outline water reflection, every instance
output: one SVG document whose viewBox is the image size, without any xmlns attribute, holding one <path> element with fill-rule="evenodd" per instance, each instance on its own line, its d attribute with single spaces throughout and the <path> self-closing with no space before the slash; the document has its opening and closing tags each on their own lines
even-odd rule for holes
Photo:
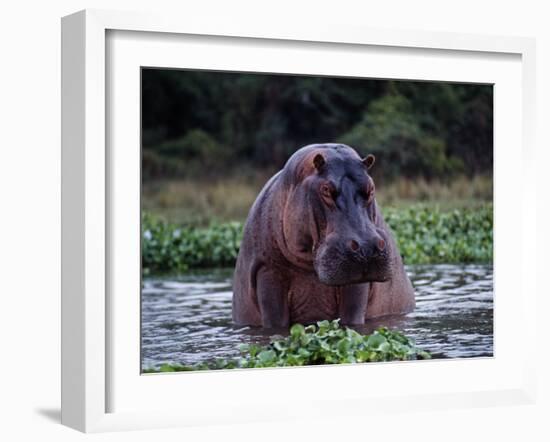
<svg viewBox="0 0 550 442">
<path fill-rule="evenodd" d="M 145 279 L 142 294 L 142 367 L 158 366 L 163 363 L 193 364 L 218 358 L 230 358 L 238 356 L 237 345 L 241 343 L 267 343 L 274 332 L 255 328 L 233 326 L 231 322 L 231 285 L 232 269 L 196 273 L 176 278 L 162 279 Z M 407 335 L 413 337 L 419 346 L 432 352 L 433 356 L 445 358 L 492 356 L 493 350 L 493 269 L 491 265 L 433 265 L 429 266 L 406 266 L 416 291 L 417 306 L 414 312 L 404 316 L 383 318 L 371 321 L 356 329 L 364 333 L 369 333 L 380 325 L 401 330 Z"/>
</svg>

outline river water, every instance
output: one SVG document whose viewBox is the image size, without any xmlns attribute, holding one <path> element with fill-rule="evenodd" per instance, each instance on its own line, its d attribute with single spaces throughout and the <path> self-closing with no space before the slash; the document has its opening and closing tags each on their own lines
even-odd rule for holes
<svg viewBox="0 0 550 442">
<path fill-rule="evenodd" d="M 157 367 L 163 363 L 194 364 L 219 358 L 232 358 L 240 356 L 236 346 L 242 343 L 268 343 L 271 336 L 260 328 L 236 327 L 231 322 L 231 285 L 232 269 L 203 271 L 176 277 L 148 278 L 143 281 L 142 300 L 142 368 Z M 406 335 L 415 339 L 418 346 L 431 352 L 433 358 L 460 358 L 493 356 L 493 265 L 419 265 L 405 266 L 416 292 L 416 310 L 410 314 L 397 317 L 389 317 L 371 321 L 357 330 L 363 333 L 369 333 L 377 327 L 382 325 L 403 331 Z"/>
</svg>

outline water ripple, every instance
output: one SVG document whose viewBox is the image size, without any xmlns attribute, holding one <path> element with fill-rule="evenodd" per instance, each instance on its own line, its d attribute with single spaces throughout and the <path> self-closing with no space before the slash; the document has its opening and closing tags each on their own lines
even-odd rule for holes
<svg viewBox="0 0 550 442">
<path fill-rule="evenodd" d="M 234 326 L 231 322 L 231 270 L 218 270 L 208 273 L 202 272 L 170 279 L 144 279 L 142 294 L 142 367 L 158 366 L 163 363 L 175 363 L 194 364 L 219 358 L 232 358 L 238 356 L 237 345 L 243 343 L 267 343 L 271 337 L 262 329 Z M 364 333 L 369 333 L 377 327 L 382 325 L 397 329 L 414 338 L 419 346 L 432 352 L 434 357 L 449 358 L 493 356 L 493 268 L 489 265 L 432 265 L 428 266 L 407 266 L 407 271 L 415 287 L 417 305 L 415 311 L 405 316 L 389 317 L 371 321 L 357 329 Z"/>
</svg>

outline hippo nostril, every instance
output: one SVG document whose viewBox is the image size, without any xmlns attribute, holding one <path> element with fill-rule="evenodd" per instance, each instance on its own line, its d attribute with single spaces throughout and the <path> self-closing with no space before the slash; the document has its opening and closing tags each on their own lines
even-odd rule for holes
<svg viewBox="0 0 550 442">
<path fill-rule="evenodd" d="M 377 242 L 377 246 L 379 251 L 384 251 L 386 244 L 384 240 L 385 239 L 380 238 Z"/>
<path fill-rule="evenodd" d="M 349 246 L 351 250 L 355 252 L 359 249 L 359 245 L 357 241 L 353 240 L 352 239 L 349 243 Z"/>
</svg>

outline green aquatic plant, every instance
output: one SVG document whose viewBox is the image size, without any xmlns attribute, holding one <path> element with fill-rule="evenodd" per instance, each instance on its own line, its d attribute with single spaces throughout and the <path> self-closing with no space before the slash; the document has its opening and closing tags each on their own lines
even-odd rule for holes
<svg viewBox="0 0 550 442">
<path fill-rule="evenodd" d="M 242 224 L 238 222 L 233 222 L 221 224 L 213 224 L 206 228 L 197 228 L 190 226 L 182 226 L 165 222 L 145 212 L 142 217 L 142 267 L 145 274 L 164 272 L 176 272 L 185 271 L 191 268 L 206 267 L 220 267 L 234 265 L 242 237 Z"/>
<path fill-rule="evenodd" d="M 448 211 L 442 211 L 434 207 L 419 205 L 403 208 L 388 208 L 383 210 L 385 220 L 394 233 L 400 252 L 406 264 L 467 263 L 491 262 L 493 255 L 493 207 L 491 203 L 475 208 L 465 208 Z M 186 226 L 165 222 L 145 212 L 142 218 L 142 263 L 144 274 L 185 271 L 191 268 L 233 266 L 237 257 L 242 237 L 243 224 L 239 222 L 212 224 L 208 227 L 200 227 Z"/>
<path fill-rule="evenodd" d="M 371 362 L 398 361 L 422 359 L 427 359 L 431 357 L 429 353 L 418 348 L 412 339 L 397 331 L 382 327 L 377 329 L 371 335 L 363 335 L 348 327 L 341 327 L 338 319 L 331 321 L 323 320 L 314 325 L 293 324 L 287 337 L 277 336 L 273 337 L 269 345 L 263 346 L 251 344 L 244 344 L 239 347 L 242 357 L 232 360 L 217 360 L 211 363 L 202 363 L 195 366 L 163 364 L 158 368 L 143 369 L 144 373 L 170 372 L 219 369 L 279 367 L 336 364 L 345 364 Z"/>
<path fill-rule="evenodd" d="M 487 204 L 477 208 L 467 208 L 444 211 L 419 205 L 401 209 L 391 208 L 384 210 L 384 218 L 394 233 L 400 252 L 404 259 L 405 264 L 467 263 L 491 262 L 493 257 L 493 204 Z"/>
</svg>

